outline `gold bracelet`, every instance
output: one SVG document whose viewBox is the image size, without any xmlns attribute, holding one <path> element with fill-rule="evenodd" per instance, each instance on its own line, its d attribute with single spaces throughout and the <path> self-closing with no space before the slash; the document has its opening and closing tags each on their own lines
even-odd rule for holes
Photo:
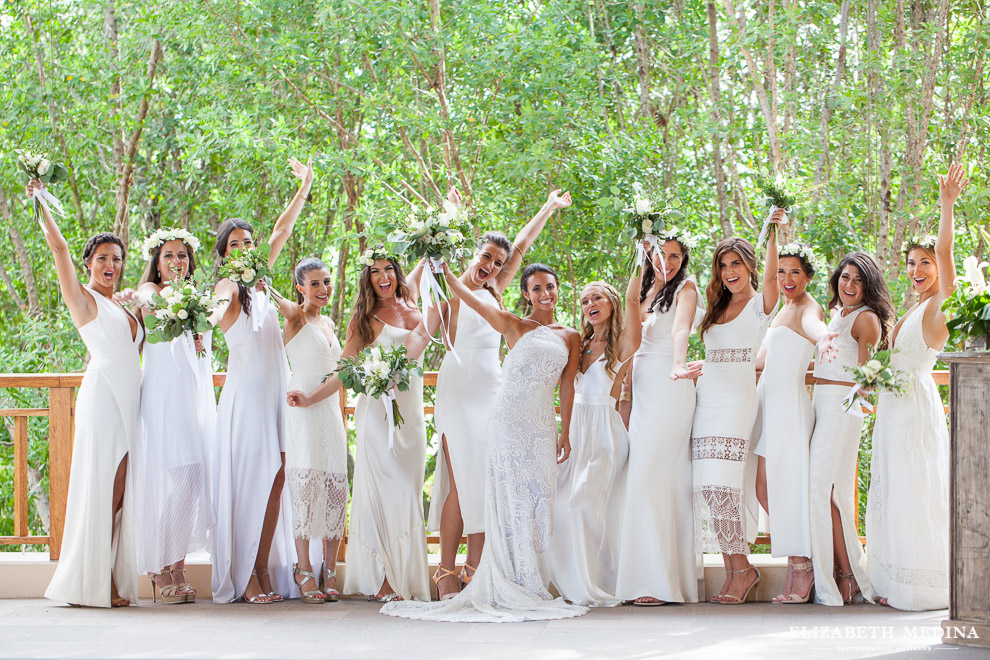
<svg viewBox="0 0 990 660">
<path fill-rule="evenodd" d="M 620 402 L 628 402 L 632 403 L 633 399 L 632 392 L 627 390 L 622 390 L 620 393 L 618 400 Z"/>
</svg>

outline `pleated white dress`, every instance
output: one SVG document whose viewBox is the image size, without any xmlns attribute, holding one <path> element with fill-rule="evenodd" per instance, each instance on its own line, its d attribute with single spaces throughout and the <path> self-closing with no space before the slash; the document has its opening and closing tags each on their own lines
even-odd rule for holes
<svg viewBox="0 0 990 660">
<path fill-rule="evenodd" d="M 382 614 L 415 619 L 461 622 L 515 622 L 566 618 L 586 614 L 587 608 L 552 598 L 548 590 L 550 579 L 550 545 L 556 470 L 557 425 L 554 410 L 554 391 L 568 359 L 568 350 L 563 340 L 547 327 L 539 327 L 523 335 L 509 353 L 503 365 L 503 383 L 495 399 L 488 425 L 490 430 L 486 458 L 485 534 L 486 544 L 478 569 L 469 585 L 450 600 L 432 603 L 389 602 L 381 610 Z"/>
<path fill-rule="evenodd" d="M 763 296 L 758 292 L 732 321 L 712 326 L 703 336 L 706 352 L 703 373 L 697 384 L 697 402 L 692 433 L 692 459 L 696 549 L 701 552 L 736 554 L 749 554 L 749 544 L 756 538 L 758 505 L 755 495 L 756 460 L 752 453 L 755 443 L 752 437 L 759 403 L 756 389 L 755 358 L 768 326 L 777 310 L 776 304 L 770 314 L 765 314 Z"/>
<path fill-rule="evenodd" d="M 45 594 L 48 599 L 93 607 L 111 607 L 111 572 L 120 596 L 136 604 L 138 596 L 133 497 L 137 485 L 128 469 L 122 508 L 114 525 L 112 518 L 113 485 L 120 462 L 127 456 L 137 431 L 141 379 L 139 349 L 143 336 L 141 327 L 133 337 L 127 311 L 87 286 L 97 305 L 97 317 L 78 330 L 91 356 L 75 402 L 75 428 L 61 554 L 54 574 Z"/>
<path fill-rule="evenodd" d="M 408 391 L 397 393 L 396 398 L 405 423 L 394 431 L 394 451 L 389 449 L 388 423 L 383 401 L 363 394 L 356 398 L 355 423 L 357 431 L 356 452 L 344 593 L 374 595 L 378 593 L 386 577 L 393 590 L 405 599 L 429 600 L 425 527 L 423 508 L 423 492 L 426 451 L 422 376 L 412 376 Z M 386 324 L 372 345 L 388 349 L 405 343 L 411 331 Z"/>
<path fill-rule="evenodd" d="M 265 514 L 273 482 L 281 466 L 281 452 L 285 451 L 285 418 L 288 369 L 276 311 L 264 293 L 252 289 L 251 316 L 241 312 L 225 336 L 229 351 L 226 381 L 220 396 L 217 415 L 212 486 L 216 525 L 212 553 L 212 579 L 214 603 L 230 603 L 242 597 L 254 568 Z M 291 519 L 291 504 L 288 489 L 283 488 L 279 516 L 268 563 L 273 590 L 287 597 L 299 597 L 299 591 L 290 574 L 295 555 Z"/>
<path fill-rule="evenodd" d="M 880 394 L 872 445 L 871 478 L 866 517 L 868 575 L 878 597 L 888 598 L 888 604 L 898 609 L 920 611 L 946 608 L 949 603 L 949 438 L 942 401 L 930 375 L 939 351 L 926 345 L 922 329 L 922 318 L 930 299 L 924 302 L 904 320 L 895 339 L 891 367 L 907 372 L 909 385 L 903 397 L 885 393 Z"/>
<path fill-rule="evenodd" d="M 646 596 L 669 602 L 698 602 L 698 577 L 702 569 L 700 552 L 695 549 L 692 489 L 691 434 L 695 408 L 695 384 L 690 380 L 672 381 L 669 376 L 673 365 L 673 347 L 671 338 L 677 302 L 676 295 L 666 312 L 654 308 L 643 325 L 641 345 L 634 358 L 632 379 L 633 399 L 629 430 L 630 445 L 618 568 L 616 597 L 624 601 Z M 702 296 L 700 291 L 693 326 L 703 319 Z"/>
<path fill-rule="evenodd" d="M 757 388 L 760 408 L 757 427 L 760 436 L 754 454 L 765 457 L 772 557 L 796 556 L 811 557 L 811 543 L 809 494 L 810 464 L 810 441 L 814 426 L 814 411 L 805 383 L 807 368 L 814 355 L 815 345 L 788 326 L 770 327 L 762 344 L 766 352 L 764 369 Z"/>
<path fill-rule="evenodd" d="M 832 532 L 831 501 L 835 502 L 839 511 L 846 552 L 857 583 L 865 599 L 873 601 L 874 592 L 863 564 L 865 556 L 857 529 L 856 470 L 864 418 L 844 412 L 841 402 L 852 386 L 817 384 L 814 390 L 815 425 L 810 448 L 810 478 L 809 507 L 811 519 L 811 545 L 814 562 L 816 603 L 832 606 L 842 606 L 842 597 L 834 576 L 834 549 Z M 859 346 L 851 333 L 856 317 L 867 308 L 862 307 L 843 317 L 840 308 L 834 309 L 827 329 L 838 334 L 834 341 L 839 351 L 831 362 L 815 363 L 814 377 L 849 383 L 852 376 L 849 370 L 858 364 Z"/>
<path fill-rule="evenodd" d="M 628 434 L 616 407 L 616 401 L 611 395 L 615 378 L 606 372 L 604 356 L 592 364 L 585 373 L 577 373 L 569 437 L 571 445 L 570 457 L 558 466 L 557 489 L 553 514 L 553 533 L 551 539 L 551 579 L 559 594 L 572 603 L 580 605 L 613 606 L 622 602 L 614 596 L 624 493 L 625 471 L 629 450 Z"/>
<path fill-rule="evenodd" d="M 216 420 L 216 402 L 212 382 L 212 362 L 209 356 L 198 358 L 192 334 L 188 333 L 167 343 L 146 344 L 144 351 L 144 367 L 141 388 L 140 429 L 132 455 L 132 466 L 138 486 L 134 496 L 138 527 L 137 546 L 138 568 L 141 573 L 158 573 L 164 567 L 184 559 L 187 554 L 207 549 L 213 522 L 209 477 L 208 447 L 212 441 Z M 203 344 L 210 345 L 208 335 Z"/>
<path fill-rule="evenodd" d="M 484 494 L 486 429 L 479 424 L 479 420 L 487 420 L 496 394 L 501 384 L 501 369 L 499 358 L 501 335 L 476 312 L 465 304 L 460 304 L 458 313 L 454 347 L 461 361 L 460 365 L 450 353 L 445 354 L 438 373 L 435 400 L 435 423 L 438 436 L 445 435 L 464 526 L 463 534 L 484 532 Z M 450 490 L 451 477 L 447 469 L 442 443 L 438 442 L 439 447 L 428 519 L 428 530 L 438 531 L 443 507 Z M 488 290 L 481 289 L 471 293 L 482 302 L 497 308 L 498 302 Z"/>
<path fill-rule="evenodd" d="M 286 412 L 287 429 L 286 444 L 286 479 L 292 502 L 293 536 L 298 539 L 340 539 L 343 534 L 348 496 L 346 435 L 337 397 L 333 396 L 307 408 L 289 407 Z M 311 391 L 320 385 L 324 377 L 336 370 L 342 348 L 335 334 L 332 320 L 322 316 L 319 321 L 307 321 L 285 347 L 292 371 L 288 390 Z"/>
</svg>

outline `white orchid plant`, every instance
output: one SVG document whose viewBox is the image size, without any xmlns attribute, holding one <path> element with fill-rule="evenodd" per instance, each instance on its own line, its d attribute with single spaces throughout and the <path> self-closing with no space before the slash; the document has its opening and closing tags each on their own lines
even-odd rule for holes
<svg viewBox="0 0 990 660">
<path fill-rule="evenodd" d="M 947 315 L 952 317 L 947 323 L 950 333 L 950 339 L 953 343 L 964 344 L 969 340 L 976 340 L 976 344 L 982 343 L 982 350 L 990 350 L 990 290 L 984 272 L 988 265 L 987 261 L 981 261 L 975 256 L 968 256 L 963 263 L 963 274 L 957 277 L 955 290 L 942 306 Z M 990 242 L 990 236 L 981 228 L 985 241 Z M 969 341 L 971 348 L 974 342 Z"/>
<path fill-rule="evenodd" d="M 684 219 L 682 213 L 659 200 L 645 194 L 641 183 L 633 183 L 633 205 L 622 210 L 627 214 L 621 236 L 627 240 L 637 241 L 642 240 L 647 236 L 661 237 L 670 223 L 675 220 Z"/>
<path fill-rule="evenodd" d="M 163 287 L 159 293 L 153 294 L 148 304 L 151 314 L 144 316 L 144 324 L 148 331 L 147 338 L 148 343 L 162 343 L 169 342 L 188 333 L 204 333 L 210 330 L 209 316 L 223 300 L 218 298 L 209 286 L 199 286 L 194 280 L 185 280 L 174 284 L 170 283 Z M 196 353 L 200 357 L 206 357 L 205 349 Z"/>
</svg>

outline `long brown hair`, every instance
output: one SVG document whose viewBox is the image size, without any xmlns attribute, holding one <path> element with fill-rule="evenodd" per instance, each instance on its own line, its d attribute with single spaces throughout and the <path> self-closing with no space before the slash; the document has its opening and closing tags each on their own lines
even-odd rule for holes
<svg viewBox="0 0 990 660">
<path fill-rule="evenodd" d="M 622 334 L 624 330 L 624 315 L 620 296 L 618 291 L 611 284 L 601 281 L 591 281 L 582 288 L 582 297 L 589 287 L 596 286 L 600 288 L 611 305 L 611 315 L 608 322 L 608 335 L 604 355 L 606 359 L 605 366 L 606 373 L 614 379 L 620 366 L 620 351 Z M 582 333 L 581 350 L 585 351 L 594 334 L 594 327 L 582 313 L 581 327 Z"/>
<path fill-rule="evenodd" d="M 479 250 L 487 244 L 490 244 L 505 251 L 506 253 L 506 262 L 511 258 L 514 250 L 514 246 L 510 240 L 502 233 L 497 231 L 488 231 L 479 239 L 477 249 Z M 490 282 L 486 280 L 483 284 L 483 288 L 489 292 L 496 300 L 501 310 L 505 309 L 502 296 Z"/>
<path fill-rule="evenodd" d="M 157 285 L 163 284 L 162 274 L 159 262 L 164 245 L 164 241 L 154 248 L 140 280 L 139 286 L 147 282 L 151 282 Z M 185 278 L 187 280 L 191 279 L 196 269 L 196 264 L 194 252 L 191 246 L 183 241 L 188 257 L 188 266 Z"/>
<path fill-rule="evenodd" d="M 243 220 L 235 218 L 229 218 L 222 223 L 218 229 L 217 234 L 217 241 L 215 247 L 216 254 L 219 258 L 215 270 L 215 275 L 219 275 L 220 266 L 227 257 L 227 250 L 230 234 L 236 229 L 242 229 L 247 231 L 251 234 L 253 239 L 253 228 L 250 224 Z M 251 293 L 245 285 L 240 282 L 236 282 L 242 311 L 249 317 L 251 313 Z"/>
<path fill-rule="evenodd" d="M 664 312 L 668 311 L 672 303 L 681 283 L 689 273 L 688 267 L 690 262 L 689 248 L 679 240 L 674 239 L 666 242 L 675 242 L 681 247 L 682 259 L 681 266 L 673 278 L 666 282 L 656 294 L 649 308 L 650 313 L 655 311 Z M 653 268 L 644 264 L 640 294 L 640 304 L 644 301 L 654 283 L 656 276 Z M 650 259 L 654 250 L 661 249 L 651 245 L 650 252 L 646 255 L 646 259 Z"/>
<path fill-rule="evenodd" d="M 722 241 L 716 246 L 712 260 L 712 271 L 710 280 L 706 288 L 707 311 L 699 328 L 699 336 L 702 337 L 707 330 L 718 322 L 728 307 L 732 294 L 724 284 L 719 272 L 719 261 L 726 254 L 732 252 L 739 254 L 749 271 L 749 282 L 754 291 L 758 291 L 757 265 L 754 246 L 748 241 L 740 237 L 730 237 Z"/>
<path fill-rule="evenodd" d="M 371 280 L 371 266 L 364 266 L 359 277 L 357 298 L 351 311 L 351 318 L 358 336 L 364 346 L 369 346 L 376 338 L 371 325 L 371 320 L 377 300 Z M 388 257 L 388 262 L 393 266 L 396 277 L 396 298 L 406 304 L 410 296 L 410 292 L 400 265 L 395 259 Z"/>
<path fill-rule="evenodd" d="M 862 280 L 863 290 L 863 304 L 877 315 L 881 326 L 881 335 L 878 348 L 886 347 L 888 339 L 889 328 L 894 315 L 894 309 L 890 292 L 885 279 L 879 267 L 873 257 L 863 252 L 852 252 L 845 255 L 829 278 L 829 285 L 832 295 L 827 307 L 831 310 L 842 303 L 839 294 L 839 283 L 842 271 L 846 266 L 851 265 L 856 267 Z"/>
</svg>

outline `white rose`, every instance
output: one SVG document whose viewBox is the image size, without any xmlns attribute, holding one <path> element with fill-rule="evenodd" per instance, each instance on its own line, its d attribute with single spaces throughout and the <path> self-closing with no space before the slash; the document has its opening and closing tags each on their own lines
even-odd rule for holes
<svg viewBox="0 0 990 660">
<path fill-rule="evenodd" d="M 435 223 L 436 221 L 434 217 L 431 216 L 426 219 L 425 223 L 425 227 L 428 228 L 432 227 Z"/>
<path fill-rule="evenodd" d="M 371 378 L 373 374 L 372 368 L 371 364 L 366 362 L 363 366 L 363 371 L 366 378 Z"/>
<path fill-rule="evenodd" d="M 44 176 L 47 172 L 51 166 L 51 162 L 46 159 L 42 159 L 38 165 L 37 171 L 40 176 Z"/>
<path fill-rule="evenodd" d="M 177 314 L 178 318 L 182 320 L 186 320 L 189 316 L 188 312 L 184 309 L 180 309 Z"/>
<path fill-rule="evenodd" d="M 160 294 L 163 298 L 168 299 L 174 293 L 174 289 L 170 286 L 166 286 L 161 289 Z"/>
<path fill-rule="evenodd" d="M 652 201 L 646 198 L 636 197 L 635 200 L 635 205 L 636 213 L 640 215 L 644 215 L 650 213 L 652 209 Z"/>
<path fill-rule="evenodd" d="M 256 275 L 256 271 L 251 268 L 247 268 L 242 272 L 242 277 L 245 282 L 248 282 L 254 279 Z"/>
<path fill-rule="evenodd" d="M 865 377 L 869 380 L 873 380 L 877 374 L 876 370 L 869 366 L 869 363 L 865 364 L 860 369 L 864 377 Z"/>
<path fill-rule="evenodd" d="M 240 282 L 241 278 L 239 274 L 235 273 L 232 273 L 229 279 L 235 283 Z"/>
<path fill-rule="evenodd" d="M 382 352 L 380 346 L 375 346 L 370 349 L 370 354 L 372 361 L 376 363 L 381 362 L 382 358 Z"/>
<path fill-rule="evenodd" d="M 450 226 L 451 218 L 447 214 L 443 214 L 438 217 L 438 222 L 441 227 L 447 228 Z"/>
<path fill-rule="evenodd" d="M 883 365 L 880 361 L 874 359 L 867 362 L 865 366 L 869 368 L 874 372 L 879 372 Z"/>
<path fill-rule="evenodd" d="M 644 219 L 642 223 L 642 231 L 646 234 L 651 234 L 653 229 L 653 223 L 648 219 Z"/>
<path fill-rule="evenodd" d="M 378 378 L 383 379 L 387 378 L 391 371 L 387 363 L 379 362 L 375 367 L 374 371 Z"/>
</svg>

